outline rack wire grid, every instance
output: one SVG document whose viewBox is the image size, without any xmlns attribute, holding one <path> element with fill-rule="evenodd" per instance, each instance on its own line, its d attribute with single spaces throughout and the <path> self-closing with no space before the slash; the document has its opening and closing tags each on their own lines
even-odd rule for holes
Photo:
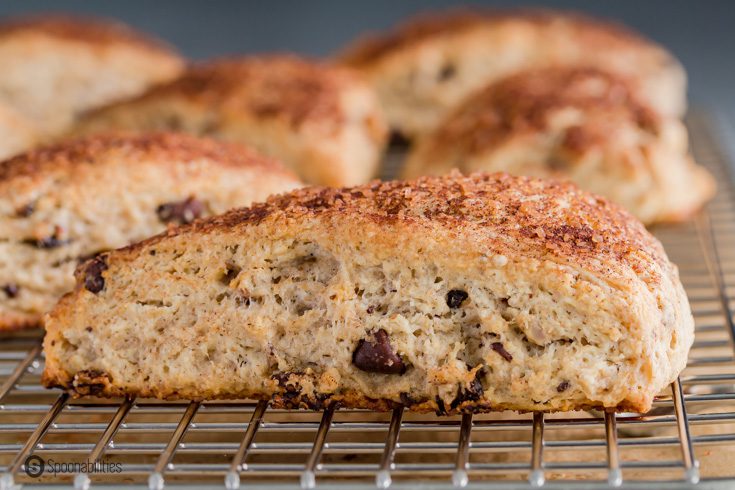
<svg viewBox="0 0 735 490">
<path fill-rule="evenodd" d="M 568 487 L 574 484 L 593 488 L 660 486 L 729 488 L 735 486 L 735 375 L 733 309 L 735 294 L 735 193 L 724 155 L 704 114 L 689 119 L 695 157 L 713 172 L 719 183 L 718 195 L 696 219 L 684 225 L 654 229 L 680 270 L 696 319 L 696 338 L 685 373 L 665 392 L 658 395 L 649 414 L 581 412 L 554 414 L 467 414 L 453 418 L 410 413 L 397 409 L 390 413 L 340 409 L 312 412 L 268 409 L 267 402 L 163 402 L 152 400 L 71 399 L 63 392 L 45 389 L 38 383 L 43 366 L 39 331 L 6 334 L 0 341 L 0 488 L 69 484 L 81 489 L 99 485 L 129 485 L 156 489 L 185 485 L 202 487 L 345 488 L 487 488 Z"/>
</svg>

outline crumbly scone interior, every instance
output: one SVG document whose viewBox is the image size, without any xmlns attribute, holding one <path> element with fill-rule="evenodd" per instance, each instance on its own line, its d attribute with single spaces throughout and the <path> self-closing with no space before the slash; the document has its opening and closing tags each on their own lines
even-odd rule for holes
<svg viewBox="0 0 735 490">
<path fill-rule="evenodd" d="M 419 409 L 457 410 L 470 403 L 477 409 L 560 410 L 593 406 L 645 408 L 651 402 L 651 383 L 663 388 L 683 365 L 657 371 L 654 364 L 667 365 L 681 348 L 680 323 L 662 293 L 640 286 L 610 283 L 572 265 L 451 249 L 426 240 L 401 241 L 392 230 L 351 230 L 352 238 L 340 243 L 301 225 L 298 232 L 286 233 L 266 227 L 240 234 L 218 231 L 203 237 L 179 236 L 148 244 L 131 257 L 114 257 L 103 274 L 105 286 L 97 295 L 83 288 L 84 276 L 76 293 L 62 300 L 45 343 L 47 352 L 63 362 L 54 382 L 75 388 L 77 393 L 94 392 L 110 382 L 119 390 L 151 396 L 196 398 L 277 397 L 282 404 L 317 406 L 329 400 L 385 408 L 386 400 Z M 373 364 L 356 361 L 361 344 L 385 355 Z M 390 245 L 379 249 L 368 245 L 377 233 Z M 662 325 L 654 331 L 643 328 L 645 322 Z M 55 326 L 57 314 L 65 315 L 62 328 Z M 334 237 L 346 234 L 334 223 Z"/>
</svg>

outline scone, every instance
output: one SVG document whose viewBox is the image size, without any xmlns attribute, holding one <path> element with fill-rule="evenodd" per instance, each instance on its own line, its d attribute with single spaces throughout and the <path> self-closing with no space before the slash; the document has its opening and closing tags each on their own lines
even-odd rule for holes
<svg viewBox="0 0 735 490">
<path fill-rule="evenodd" d="M 688 153 L 687 130 L 678 118 L 660 115 L 639 100 L 627 80 L 599 69 L 563 67 L 522 72 L 497 82 L 470 97 L 432 132 L 421 138 L 411 151 L 403 171 L 403 177 L 412 178 L 422 175 L 442 175 L 457 167 L 463 172 L 484 171 L 569 179 L 587 190 L 604 196 L 622 205 L 646 224 L 665 221 L 680 221 L 688 217 L 713 195 L 715 188 L 714 180 L 704 168 L 696 164 Z"/>
<path fill-rule="evenodd" d="M 362 71 L 375 87 L 392 128 L 407 137 L 413 137 L 433 129 L 445 115 L 469 94 L 492 81 L 522 69 L 568 64 L 594 65 L 631 76 L 645 99 L 661 113 L 680 116 L 686 109 L 686 75 L 680 63 L 663 48 L 619 25 L 571 13 L 536 10 L 509 10 L 505 11 L 453 11 L 416 18 L 390 32 L 373 36 L 357 42 L 338 57 L 342 63 Z"/>
<path fill-rule="evenodd" d="M 37 125 L 40 131 L 48 135 L 54 135 L 66 130 L 79 112 L 140 93 L 150 85 L 166 81 L 178 75 L 185 63 L 172 49 L 160 42 L 117 22 L 92 18 L 46 15 L 41 16 L 6 19 L 0 23 L 0 64 L 3 68 L 0 74 L 0 102 L 10 105 Z"/>
<path fill-rule="evenodd" d="M 337 189 L 313 187 L 274 197 L 265 202 L 176 229 L 129 247 L 101 255 L 77 268 L 77 286 L 46 317 L 44 384 L 64 388 L 76 395 L 116 396 L 130 394 L 167 399 L 272 398 L 275 406 L 319 408 L 331 403 L 382 410 L 401 404 L 414 411 L 515 410 L 550 411 L 602 407 L 643 412 L 684 367 L 693 338 L 693 318 L 677 272 L 660 245 L 637 220 L 617 206 L 568 184 L 499 174 L 476 174 L 466 177 L 455 175 Z"/>
<path fill-rule="evenodd" d="M 32 147 L 38 141 L 39 137 L 33 124 L 11 108 L 1 103 L 0 104 L 0 161 Z"/>
<path fill-rule="evenodd" d="M 156 129 L 182 131 L 245 143 L 286 163 L 306 182 L 337 186 L 363 183 L 375 176 L 387 136 L 387 128 L 382 118 L 377 100 L 370 88 L 350 71 L 300 59 L 292 56 L 279 55 L 216 61 L 193 67 L 180 78 L 170 83 L 155 87 L 142 96 L 95 111 L 82 120 L 75 133 L 89 134 L 100 130 L 119 129 L 145 131 Z"/>
<path fill-rule="evenodd" d="M 153 134 L 144 136 L 106 135 L 36 150 L 0 163 L 0 330 L 37 325 L 43 313 L 52 307 L 61 295 L 74 287 L 73 273 L 78 263 L 100 252 L 120 247 L 156 234 L 169 227 L 265 199 L 270 194 L 290 190 L 299 185 L 297 178 L 277 163 L 240 146 L 182 135 Z"/>
</svg>

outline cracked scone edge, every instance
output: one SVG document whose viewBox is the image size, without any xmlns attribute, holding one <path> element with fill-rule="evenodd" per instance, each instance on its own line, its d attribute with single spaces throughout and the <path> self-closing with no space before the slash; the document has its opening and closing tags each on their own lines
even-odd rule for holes
<svg viewBox="0 0 735 490">
<path fill-rule="evenodd" d="M 401 403 L 411 410 L 447 412 L 506 409 L 555 411 L 599 407 L 646 412 L 658 391 L 666 387 L 684 367 L 693 338 L 693 320 L 676 268 L 669 262 L 660 244 L 632 217 L 620 209 L 571 185 L 503 175 L 454 176 L 384 183 L 345 189 L 307 188 L 178 229 L 105 256 L 104 287 L 95 294 L 85 288 L 90 262 L 78 269 L 76 290 L 63 298 L 47 319 L 45 385 L 64 387 L 76 395 L 114 396 L 128 394 L 172 399 L 271 398 L 277 406 L 319 408 L 331 403 L 383 410 Z"/>
<path fill-rule="evenodd" d="M 103 251 L 120 247 L 160 232 L 179 221 L 223 212 L 229 209 L 265 199 L 271 193 L 283 192 L 300 186 L 298 179 L 278 163 L 241 146 L 185 135 L 154 133 L 145 135 L 108 134 L 66 142 L 30 151 L 0 163 L 0 328 L 4 330 L 36 326 L 45 312 L 52 307 L 61 295 L 73 288 L 73 273 L 77 261 Z"/>
</svg>

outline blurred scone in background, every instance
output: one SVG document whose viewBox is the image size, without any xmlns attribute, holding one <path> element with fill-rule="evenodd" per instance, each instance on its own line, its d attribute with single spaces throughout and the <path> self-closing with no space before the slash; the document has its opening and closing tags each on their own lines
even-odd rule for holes
<svg viewBox="0 0 735 490">
<path fill-rule="evenodd" d="M 686 108 L 686 77 L 683 69 L 676 59 L 659 45 L 620 25 L 574 13 L 545 10 L 508 10 L 488 11 L 475 9 L 440 12 L 418 16 L 385 33 L 369 36 L 359 40 L 337 57 L 343 64 L 361 70 L 374 86 L 383 104 L 393 129 L 406 137 L 414 137 L 434 128 L 449 111 L 470 94 L 490 82 L 523 69 L 565 65 L 590 65 L 625 74 L 642 97 L 659 112 L 677 116 L 683 114 Z"/>
<path fill-rule="evenodd" d="M 438 128 L 418 139 L 413 146 L 403 170 L 403 177 L 408 179 L 423 175 L 442 175 L 455 168 L 465 173 L 483 171 L 571 180 L 587 190 L 603 195 L 624 206 L 645 223 L 686 220 L 714 193 L 714 180 L 704 168 L 696 164 L 688 152 L 687 129 L 677 117 L 661 114 L 643 101 L 625 77 L 596 68 L 563 66 L 521 72 L 503 79 L 470 96 L 441 122 Z"/>
<path fill-rule="evenodd" d="M 387 130 L 378 101 L 371 89 L 356 73 L 348 69 L 287 55 L 269 55 L 253 57 L 221 59 L 193 66 L 177 79 L 154 87 L 139 96 L 104 107 L 86 114 L 73 129 L 72 134 L 88 134 L 108 130 L 123 130 L 143 132 L 154 130 L 179 131 L 249 144 L 266 154 L 280 159 L 308 183 L 338 186 L 354 185 L 366 182 L 377 175 L 387 136 Z"/>
<path fill-rule="evenodd" d="M 180 134 L 153 133 L 144 135 L 102 135 L 61 143 L 25 153 L 0 163 L 0 330 L 38 326 L 42 314 L 73 286 L 73 274 L 78 263 L 105 251 L 128 245 L 177 225 L 266 199 L 269 195 L 293 189 L 301 185 L 295 175 L 276 162 L 240 145 Z"/>
<path fill-rule="evenodd" d="M 149 86 L 175 77 L 183 67 L 183 61 L 175 51 L 165 43 L 116 21 L 97 18 L 49 14 L 6 19 L 0 26 L 0 102 L 13 108 L 26 117 L 45 135 L 55 135 L 65 130 L 82 111 L 138 93 Z"/>
</svg>

